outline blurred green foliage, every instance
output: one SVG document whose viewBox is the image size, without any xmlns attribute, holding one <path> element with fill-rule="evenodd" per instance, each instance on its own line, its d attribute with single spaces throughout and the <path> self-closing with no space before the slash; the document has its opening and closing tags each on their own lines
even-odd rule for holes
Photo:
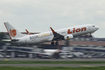
<svg viewBox="0 0 105 70">
<path fill-rule="evenodd" d="M 0 67 L 0 70 L 104 70 L 105 68 L 104 66 L 100 67 L 16 67 L 4 66 L 5 67 Z"/>
<path fill-rule="evenodd" d="M 5 38 L 5 35 L 2 31 L 0 34 L 0 46 L 5 45 L 5 44 L 6 43 L 1 40 Z"/>
</svg>

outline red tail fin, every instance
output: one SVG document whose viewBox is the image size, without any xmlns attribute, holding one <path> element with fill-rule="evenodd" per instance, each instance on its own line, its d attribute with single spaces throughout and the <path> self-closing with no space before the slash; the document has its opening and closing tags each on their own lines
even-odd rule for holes
<svg viewBox="0 0 105 70">
<path fill-rule="evenodd" d="M 29 36 L 30 35 L 31 35 L 27 29 L 25 29 Z"/>
</svg>

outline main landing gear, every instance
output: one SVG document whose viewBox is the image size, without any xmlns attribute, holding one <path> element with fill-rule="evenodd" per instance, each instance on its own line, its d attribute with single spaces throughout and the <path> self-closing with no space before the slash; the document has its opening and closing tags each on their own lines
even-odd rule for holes
<svg viewBox="0 0 105 70">
<path fill-rule="evenodd" d="M 53 42 L 52 40 L 51 45 L 59 45 L 59 42 L 57 40 L 54 44 L 54 40 Z"/>
<path fill-rule="evenodd" d="M 51 45 L 54 45 L 54 41 L 53 42 L 52 40 Z"/>
</svg>

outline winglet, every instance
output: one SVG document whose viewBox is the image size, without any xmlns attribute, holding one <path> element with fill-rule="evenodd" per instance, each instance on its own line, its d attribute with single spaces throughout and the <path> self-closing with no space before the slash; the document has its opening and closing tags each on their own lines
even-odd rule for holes
<svg viewBox="0 0 105 70">
<path fill-rule="evenodd" d="M 60 33 L 55 32 L 50 26 L 50 28 L 54 36 L 54 39 L 53 37 L 52 41 L 57 40 L 55 41 L 60 40 L 64 40 L 64 36 L 59 34 Z"/>
<path fill-rule="evenodd" d="M 56 33 L 51 27 L 50 28 L 53 33 Z"/>
<path fill-rule="evenodd" d="M 31 35 L 27 29 L 25 29 L 28 34 Z"/>
</svg>

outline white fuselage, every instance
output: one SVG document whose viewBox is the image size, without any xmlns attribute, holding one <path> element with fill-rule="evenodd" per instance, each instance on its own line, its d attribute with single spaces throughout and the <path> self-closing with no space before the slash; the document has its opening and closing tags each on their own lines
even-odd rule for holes
<svg viewBox="0 0 105 70">
<path fill-rule="evenodd" d="M 67 28 L 56 30 L 55 31 L 59 34 L 64 36 L 69 35 L 71 35 L 76 36 L 85 34 L 90 33 L 92 33 L 99 29 L 98 27 L 91 24 L 86 24 L 88 25 L 81 25 Z M 52 41 L 52 40 L 54 36 L 52 32 L 51 31 L 49 32 L 45 32 L 37 34 L 32 35 L 28 35 L 18 38 L 19 39 L 18 43 L 39 43 L 43 42 Z"/>
</svg>

